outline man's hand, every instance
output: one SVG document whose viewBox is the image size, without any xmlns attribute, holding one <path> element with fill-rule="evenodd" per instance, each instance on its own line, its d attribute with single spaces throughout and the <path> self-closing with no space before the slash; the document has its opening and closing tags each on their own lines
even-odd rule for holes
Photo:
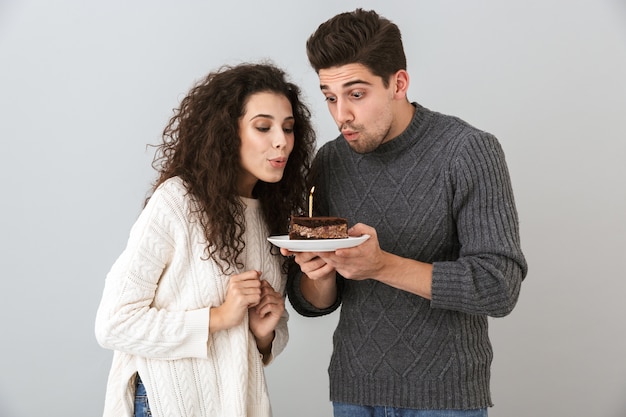
<svg viewBox="0 0 626 417">
<path fill-rule="evenodd" d="M 327 264 L 319 255 L 319 253 L 311 252 L 293 252 L 282 247 L 281 252 L 284 256 L 294 256 L 295 261 L 299 265 L 302 272 L 310 279 L 316 281 L 322 281 L 332 279 L 334 280 L 335 276 L 335 270 L 332 266 Z"/>
<path fill-rule="evenodd" d="M 325 252 L 316 254 L 327 267 L 335 270 L 347 279 L 360 280 L 377 277 L 380 273 L 385 265 L 385 252 L 381 250 L 378 240 L 377 234 L 375 229 L 362 223 L 358 223 L 349 230 L 349 236 L 361 236 L 365 234 L 371 235 L 368 239 L 360 245 L 350 248 L 339 249 L 334 252 Z"/>
<path fill-rule="evenodd" d="M 333 305 L 337 299 L 336 276 L 335 268 L 329 264 L 321 257 L 321 253 L 309 252 L 292 252 L 282 247 L 281 252 L 284 256 L 293 256 L 296 262 L 300 267 L 302 274 L 300 289 L 305 299 L 314 306 L 321 309 L 327 308 Z"/>
<path fill-rule="evenodd" d="M 382 250 L 379 243 L 376 230 L 369 226 L 359 223 L 349 230 L 350 236 L 360 236 L 367 233 L 371 237 L 358 246 L 351 248 L 339 249 L 334 252 L 319 253 L 317 254 L 325 263 L 333 268 L 346 279 L 356 280 L 373 279 L 384 283 L 388 285 L 417 295 L 427 299 L 432 299 L 432 275 L 433 265 L 402 257 Z"/>
</svg>

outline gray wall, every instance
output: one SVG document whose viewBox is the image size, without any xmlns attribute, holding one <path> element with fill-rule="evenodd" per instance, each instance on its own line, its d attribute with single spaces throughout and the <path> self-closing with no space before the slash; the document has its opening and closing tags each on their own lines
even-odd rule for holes
<svg viewBox="0 0 626 417">
<path fill-rule="evenodd" d="M 100 416 L 111 353 L 98 347 L 93 336 L 94 317 L 106 272 L 122 249 L 153 175 L 149 143 L 155 143 L 171 112 L 194 81 L 219 65 L 272 57 L 304 88 L 322 143 L 336 134 L 304 52 L 305 38 L 326 18 L 359 5 L 377 10 L 396 22 L 403 31 L 412 79 L 410 98 L 432 109 L 456 115 L 498 136 L 507 155 L 520 215 L 523 244 L 530 266 L 517 309 L 508 317 L 490 321 L 495 357 L 493 368 L 493 417 L 542 416 L 592 416 L 623 417 L 626 413 L 626 281 L 624 262 L 626 255 L 626 4 L 618 0 L 535 0 L 351 1 L 317 0 L 303 4 L 292 1 L 94 1 L 0 0 L 0 120 L 2 189 L 0 311 L 0 417 Z M 291 311 L 291 341 L 284 353 L 267 371 L 276 416 L 330 416 L 326 372 L 336 314 L 322 319 L 303 319 Z"/>
</svg>

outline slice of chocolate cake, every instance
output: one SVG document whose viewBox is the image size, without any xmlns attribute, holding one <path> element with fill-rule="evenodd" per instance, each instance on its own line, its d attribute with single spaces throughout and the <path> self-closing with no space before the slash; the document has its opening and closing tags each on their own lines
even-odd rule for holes
<svg viewBox="0 0 626 417">
<path fill-rule="evenodd" d="M 315 217 L 303 217 L 292 217 L 290 221 L 289 235 L 289 239 L 296 240 L 319 239 L 333 239 L 348 238 L 348 231 L 347 221 L 345 218 L 321 216 Z"/>
</svg>

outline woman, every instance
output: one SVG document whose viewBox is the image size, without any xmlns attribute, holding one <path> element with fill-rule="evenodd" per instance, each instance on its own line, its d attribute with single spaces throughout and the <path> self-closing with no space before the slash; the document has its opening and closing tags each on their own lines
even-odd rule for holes
<svg viewBox="0 0 626 417">
<path fill-rule="evenodd" d="M 286 80 L 283 71 L 270 64 L 240 64 L 213 72 L 192 88 L 165 129 L 152 166 L 160 173 L 143 210 L 131 231 L 127 246 L 108 274 L 96 321 L 96 338 L 103 347 L 115 350 L 105 398 L 105 416 L 268 416 L 272 413 L 262 368 L 285 348 L 288 337 L 284 296 L 286 261 L 265 239 L 271 234 L 286 234 L 290 213 L 303 211 L 306 200 L 305 177 L 313 154 L 315 141 L 309 111 L 299 97 L 300 89 Z"/>
</svg>

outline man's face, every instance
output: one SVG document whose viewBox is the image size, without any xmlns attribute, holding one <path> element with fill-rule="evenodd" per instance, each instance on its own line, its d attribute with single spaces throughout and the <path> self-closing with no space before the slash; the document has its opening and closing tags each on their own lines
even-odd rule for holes
<svg viewBox="0 0 626 417">
<path fill-rule="evenodd" d="M 359 153 L 367 153 L 374 150 L 383 143 L 392 139 L 402 132 L 395 126 L 394 103 L 396 102 L 394 77 L 391 77 L 389 87 L 384 87 L 382 78 L 373 74 L 368 68 L 361 64 L 352 64 L 319 70 L 320 88 L 326 99 L 329 110 L 343 136 L 353 150 Z"/>
</svg>

